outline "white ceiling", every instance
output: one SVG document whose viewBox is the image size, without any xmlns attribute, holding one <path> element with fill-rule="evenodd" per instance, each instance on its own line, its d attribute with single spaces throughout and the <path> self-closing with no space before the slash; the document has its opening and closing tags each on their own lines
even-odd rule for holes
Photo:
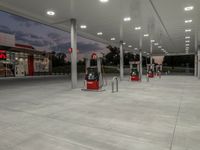
<svg viewBox="0 0 200 150">
<path fill-rule="evenodd" d="M 142 35 L 147 33 L 152 35 L 152 39 L 156 40 L 160 45 L 170 53 L 185 53 L 185 28 L 191 28 L 192 32 L 188 34 L 192 37 L 190 47 L 190 52 L 194 53 L 194 43 L 195 27 L 198 26 L 198 22 L 200 0 L 111 0 L 107 3 L 100 3 L 99 0 L 27 0 L 0 0 L 0 9 L 9 12 L 49 25 L 69 32 L 69 22 L 70 18 L 77 18 L 79 34 L 87 38 L 96 40 L 104 43 L 118 45 L 120 40 L 126 41 L 126 49 L 131 50 L 139 47 L 139 31 L 135 31 L 133 27 L 142 26 Z M 143 51 L 149 52 L 150 47 L 149 44 L 149 38 L 143 37 Z M 194 10 L 190 12 L 185 12 L 183 8 L 190 5 L 194 5 Z M 54 10 L 57 14 L 52 17 L 46 15 L 46 10 Z M 187 26 L 184 22 L 185 19 L 193 19 L 193 23 Z M 154 54 L 163 54 L 163 52 L 155 46 L 154 49 Z M 131 22 L 124 22 L 122 18 L 130 16 L 132 18 Z M 79 28 L 80 24 L 85 24 L 89 27 L 85 30 Z M 113 43 L 109 40 L 114 36 L 117 40 Z M 97 32 L 99 32 L 103 32 L 103 36 L 97 36 Z M 132 49 L 128 48 L 128 45 L 133 45 Z"/>
</svg>

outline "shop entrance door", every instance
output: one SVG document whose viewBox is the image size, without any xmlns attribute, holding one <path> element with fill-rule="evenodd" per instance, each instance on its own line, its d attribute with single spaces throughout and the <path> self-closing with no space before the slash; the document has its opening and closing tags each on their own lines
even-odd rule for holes
<svg viewBox="0 0 200 150">
<path fill-rule="evenodd" d="M 25 59 L 21 58 L 16 62 L 15 69 L 15 75 L 16 77 L 20 77 L 25 76 L 25 71 L 24 64 L 24 60 Z"/>
</svg>

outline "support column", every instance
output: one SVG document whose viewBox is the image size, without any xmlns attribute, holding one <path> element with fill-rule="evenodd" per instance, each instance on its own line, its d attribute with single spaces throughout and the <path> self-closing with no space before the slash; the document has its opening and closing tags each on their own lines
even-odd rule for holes
<svg viewBox="0 0 200 150">
<path fill-rule="evenodd" d="M 123 45 L 123 41 L 120 41 L 120 79 L 123 80 L 124 76 L 124 58 Z"/>
<path fill-rule="evenodd" d="M 195 50 L 194 63 L 194 76 L 197 77 L 198 75 L 198 31 L 196 27 L 195 36 Z"/>
<path fill-rule="evenodd" d="M 198 50 L 198 79 L 200 79 L 200 50 Z"/>
<path fill-rule="evenodd" d="M 98 73 L 101 73 L 99 75 L 99 79 L 100 87 L 103 87 L 103 83 L 104 85 L 103 81 L 102 70 L 102 65 L 101 67 L 102 61 L 102 59 L 101 58 L 97 58 L 97 63 Z"/>
<path fill-rule="evenodd" d="M 90 59 L 86 58 L 85 60 L 86 66 L 86 70 L 89 66 L 90 68 Z"/>
<path fill-rule="evenodd" d="M 142 60 L 143 62 L 142 57 L 142 50 L 140 48 L 139 52 L 140 50 L 140 79 L 142 80 L 143 71 L 142 68 L 143 70 L 142 65 L 143 65 Z"/>
<path fill-rule="evenodd" d="M 101 58 L 97 58 L 97 64 L 98 72 L 102 73 L 101 72 L 101 68 L 102 70 L 101 66 L 101 62 L 102 62 Z"/>
<path fill-rule="evenodd" d="M 140 59 L 140 78 L 142 81 L 143 69 L 143 60 L 142 55 L 143 57 L 142 52 L 142 47 L 143 41 L 142 37 L 142 33 L 140 30 L 140 36 L 139 45 Z"/>
<path fill-rule="evenodd" d="M 198 55 L 196 51 L 194 58 L 194 76 L 197 77 L 198 77 Z"/>
<path fill-rule="evenodd" d="M 152 58 L 153 52 L 153 44 L 150 39 L 150 63 L 152 66 L 153 62 L 153 56 Z"/>
<path fill-rule="evenodd" d="M 76 19 L 72 19 L 70 20 L 71 24 L 71 46 L 72 50 L 71 57 L 71 75 L 72 89 L 78 88 L 77 87 L 77 28 Z"/>
</svg>

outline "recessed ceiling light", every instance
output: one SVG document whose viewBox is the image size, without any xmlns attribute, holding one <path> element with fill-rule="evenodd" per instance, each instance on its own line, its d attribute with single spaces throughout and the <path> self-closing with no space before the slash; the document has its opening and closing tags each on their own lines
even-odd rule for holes
<svg viewBox="0 0 200 150">
<path fill-rule="evenodd" d="M 131 17 L 125 17 L 124 20 L 126 22 L 131 21 Z"/>
<path fill-rule="evenodd" d="M 185 39 L 190 39 L 191 37 L 190 36 L 186 36 Z"/>
<path fill-rule="evenodd" d="M 45 13 L 50 16 L 55 16 L 55 11 L 51 10 L 50 10 Z"/>
<path fill-rule="evenodd" d="M 149 37 L 149 34 L 144 34 L 144 37 Z"/>
<path fill-rule="evenodd" d="M 186 44 L 186 46 L 190 46 L 190 44 Z"/>
<path fill-rule="evenodd" d="M 162 46 L 158 46 L 158 48 L 162 48 Z"/>
<path fill-rule="evenodd" d="M 80 28 L 82 29 L 86 29 L 88 27 L 85 25 L 81 25 Z"/>
<path fill-rule="evenodd" d="M 193 30 L 189 29 L 186 29 L 185 32 L 191 32 Z"/>
<path fill-rule="evenodd" d="M 134 28 L 136 29 L 134 30 L 141 30 L 141 27 L 139 26 Z"/>
<path fill-rule="evenodd" d="M 161 51 L 166 52 L 165 49 L 161 49 Z"/>
<path fill-rule="evenodd" d="M 154 41 L 156 40 L 151 40 L 152 43 L 156 42 Z"/>
<path fill-rule="evenodd" d="M 155 47 L 156 46 L 160 45 L 158 43 L 154 43 Z"/>
<path fill-rule="evenodd" d="M 123 41 L 123 45 L 126 45 L 125 41 L 124 43 Z"/>
<path fill-rule="evenodd" d="M 97 35 L 103 35 L 103 33 L 102 32 L 98 32 Z"/>
<path fill-rule="evenodd" d="M 132 48 L 132 45 L 127 46 L 130 48 Z"/>
<path fill-rule="evenodd" d="M 194 21 L 190 19 L 191 20 L 185 20 L 185 23 L 192 23 Z"/>
<path fill-rule="evenodd" d="M 114 41 L 117 40 L 113 37 L 112 39 L 111 37 L 111 41 Z"/>
<path fill-rule="evenodd" d="M 163 51 L 164 51 L 164 49 L 160 49 Z"/>
<path fill-rule="evenodd" d="M 184 10 L 186 11 L 190 11 L 194 9 L 194 6 L 187 6 L 189 7 L 185 7 Z"/>
<path fill-rule="evenodd" d="M 134 50 L 138 50 L 138 48 L 134 48 Z"/>
<path fill-rule="evenodd" d="M 103 3 L 106 3 L 110 0 L 98 0 Z"/>
<path fill-rule="evenodd" d="M 191 42 L 188 40 L 184 42 L 189 43 Z"/>
</svg>

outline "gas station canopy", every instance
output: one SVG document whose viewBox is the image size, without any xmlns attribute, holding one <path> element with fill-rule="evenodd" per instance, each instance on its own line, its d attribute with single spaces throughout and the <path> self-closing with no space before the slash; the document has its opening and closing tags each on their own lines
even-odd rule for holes
<svg viewBox="0 0 200 150">
<path fill-rule="evenodd" d="M 133 51 L 139 48 L 139 41 L 141 35 L 143 38 L 143 51 L 149 53 L 150 49 L 150 41 L 154 42 L 153 51 L 154 54 L 182 54 L 195 52 L 195 43 L 196 31 L 199 30 L 198 23 L 199 23 L 198 16 L 198 11 L 200 4 L 200 0 L 121 0 L 49 0 L 0 0 L 0 7 L 1 10 L 21 16 L 65 31 L 70 31 L 70 18 L 76 18 L 78 26 L 78 34 L 84 37 L 108 44 L 119 45 L 120 40 L 126 43 L 125 48 L 126 50 Z"/>
</svg>

